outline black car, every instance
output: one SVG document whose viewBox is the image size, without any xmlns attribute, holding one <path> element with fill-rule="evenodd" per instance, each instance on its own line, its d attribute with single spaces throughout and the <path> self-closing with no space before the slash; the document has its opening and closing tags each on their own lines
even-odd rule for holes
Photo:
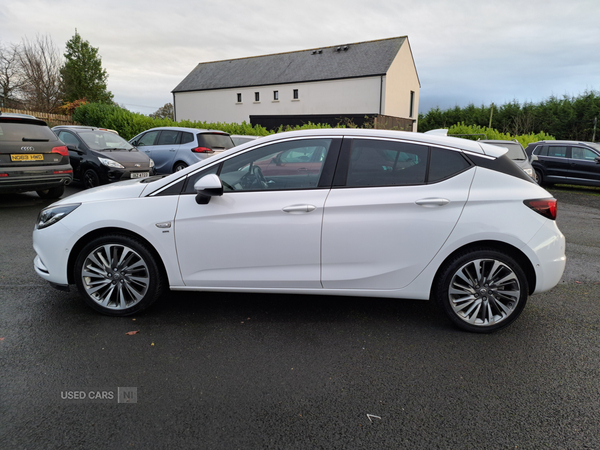
<svg viewBox="0 0 600 450">
<path fill-rule="evenodd" d="M 74 178 L 82 182 L 85 188 L 89 188 L 108 183 L 135 178 L 144 178 L 155 174 L 154 163 L 145 153 L 140 152 L 114 131 L 94 127 L 80 126 L 56 126 L 51 130 L 66 144 L 73 169 Z"/>
<path fill-rule="evenodd" d="M 0 193 L 15 193 L 31 191 L 36 191 L 40 197 L 53 199 L 58 198 L 63 194 L 65 185 L 69 184 L 73 179 L 73 171 L 69 161 L 69 156 L 67 148 L 50 129 L 44 121 L 28 115 L 0 113 Z"/>
<path fill-rule="evenodd" d="M 592 142 L 568 141 L 558 141 L 541 141 L 531 144 L 527 148 L 532 156 L 532 165 L 536 173 L 539 185 L 556 183 L 577 185 L 600 186 L 600 145 Z"/>
</svg>

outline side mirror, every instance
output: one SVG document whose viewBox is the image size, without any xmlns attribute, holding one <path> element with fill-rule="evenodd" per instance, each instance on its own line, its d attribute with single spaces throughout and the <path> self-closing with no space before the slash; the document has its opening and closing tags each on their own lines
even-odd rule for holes
<svg viewBox="0 0 600 450">
<path fill-rule="evenodd" d="M 72 144 L 68 144 L 67 147 L 68 150 L 71 151 L 75 152 L 79 154 L 82 154 L 82 152 L 77 146 Z"/>
<path fill-rule="evenodd" d="M 212 196 L 223 196 L 223 186 L 221 181 L 219 177 L 215 174 L 209 174 L 199 179 L 194 185 L 194 189 L 197 193 L 196 198 L 196 202 L 199 204 L 208 204 Z"/>
<path fill-rule="evenodd" d="M 538 156 L 534 154 L 532 154 L 530 158 L 530 160 L 531 162 L 536 161 L 538 161 Z"/>
</svg>

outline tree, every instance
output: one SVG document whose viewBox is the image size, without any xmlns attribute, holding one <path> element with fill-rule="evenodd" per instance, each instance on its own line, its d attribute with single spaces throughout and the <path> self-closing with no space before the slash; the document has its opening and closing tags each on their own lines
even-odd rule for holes
<svg viewBox="0 0 600 450">
<path fill-rule="evenodd" d="M 79 34 L 75 30 L 75 34 L 66 44 L 65 63 L 61 70 L 64 93 L 63 101 L 68 102 L 72 102 L 79 99 L 86 98 L 88 102 L 112 104 L 113 94 L 107 90 L 107 80 L 108 76 L 106 70 L 102 68 L 101 58 L 98 54 L 98 48 L 92 47 L 88 41 L 84 41 Z"/>
<path fill-rule="evenodd" d="M 24 83 L 21 69 L 19 63 L 19 47 L 15 45 L 5 46 L 0 43 L 0 106 L 5 107 L 13 107 L 20 106 L 17 95 Z"/>
<path fill-rule="evenodd" d="M 167 103 L 162 107 L 160 108 L 155 112 L 149 115 L 149 117 L 154 118 L 167 118 L 173 120 L 174 120 L 174 109 L 172 104 L 171 103 Z"/>
<path fill-rule="evenodd" d="M 62 59 L 58 50 L 49 35 L 35 37 L 35 41 L 31 42 L 25 38 L 22 43 L 18 55 L 19 67 L 22 72 L 23 82 L 21 89 L 26 107 L 33 110 L 43 112 L 53 112 L 61 103 L 61 95 L 62 87 L 60 71 Z"/>
</svg>

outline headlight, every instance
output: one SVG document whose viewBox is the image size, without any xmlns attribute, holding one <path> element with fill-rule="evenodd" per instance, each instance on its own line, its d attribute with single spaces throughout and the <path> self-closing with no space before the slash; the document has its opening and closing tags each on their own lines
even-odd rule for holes
<svg viewBox="0 0 600 450">
<path fill-rule="evenodd" d="M 151 168 L 155 166 L 155 164 L 153 160 L 151 159 L 150 158 L 149 167 Z"/>
<path fill-rule="evenodd" d="M 39 213 L 36 225 L 36 229 L 42 229 L 47 227 L 59 221 L 65 217 L 81 205 L 81 203 L 55 206 L 51 206 L 43 210 Z"/>
<path fill-rule="evenodd" d="M 533 178 L 533 169 L 529 168 L 525 168 L 527 169 L 523 169 L 526 174 Z"/>
<path fill-rule="evenodd" d="M 98 158 L 101 163 L 106 166 L 116 168 L 124 168 L 124 166 L 117 162 L 111 159 L 98 157 L 100 158 Z"/>
</svg>

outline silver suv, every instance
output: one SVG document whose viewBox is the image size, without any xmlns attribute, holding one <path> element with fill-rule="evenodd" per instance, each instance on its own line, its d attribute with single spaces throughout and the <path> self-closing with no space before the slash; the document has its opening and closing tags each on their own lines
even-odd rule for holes
<svg viewBox="0 0 600 450">
<path fill-rule="evenodd" d="M 31 191 L 36 191 L 41 198 L 55 199 L 60 197 L 64 192 L 65 185 L 69 184 L 73 179 L 73 171 L 69 161 L 69 154 L 66 146 L 50 129 L 45 122 L 32 116 L 17 114 L 0 113 L 0 193 L 15 193 Z"/>
<path fill-rule="evenodd" d="M 526 173 L 537 181 L 536 174 L 522 145 L 518 141 L 504 140 L 481 140 L 480 142 L 494 145 L 507 148 L 509 153 L 505 154 L 512 160 Z"/>
</svg>

